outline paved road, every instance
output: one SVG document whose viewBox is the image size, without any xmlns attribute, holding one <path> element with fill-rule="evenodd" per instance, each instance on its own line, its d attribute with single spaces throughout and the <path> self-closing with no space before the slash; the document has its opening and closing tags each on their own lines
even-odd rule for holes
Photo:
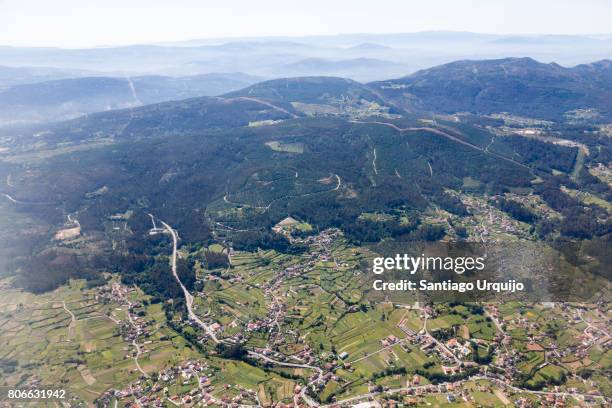
<svg viewBox="0 0 612 408">
<path fill-rule="evenodd" d="M 127 80 L 130 91 L 135 102 L 139 105 L 143 105 L 142 101 L 141 101 L 137 95 L 135 87 L 133 83 L 133 82 L 129 76 L 127 76 L 126 79 Z"/>
<path fill-rule="evenodd" d="M 461 364 L 462 362 L 457 356 L 446 347 L 446 345 L 439 341 L 429 333 L 427 327 L 427 323 L 429 316 L 428 314 L 425 314 L 424 325 L 422 330 L 430 339 L 434 341 L 435 344 L 447 354 L 453 358 L 457 364 Z"/>
<path fill-rule="evenodd" d="M 146 377 L 148 377 L 148 375 L 142 368 L 139 363 L 138 359 L 142 353 L 142 349 L 140 345 L 136 342 L 137 337 L 135 337 L 132 341 L 131 345 L 132 344 L 136 349 L 136 354 L 133 358 L 133 359 L 138 370 Z M 136 331 L 138 329 L 137 328 L 129 311 L 130 306 L 128 304 L 126 313 L 128 318 L 129 322 Z"/>
<path fill-rule="evenodd" d="M 54 203 L 50 202 L 27 202 L 19 200 L 16 199 L 9 194 L 7 193 L 0 193 L 0 195 L 5 197 L 6 198 L 11 202 L 16 204 L 29 205 L 54 205 Z"/>
<path fill-rule="evenodd" d="M 579 313 L 579 316 L 582 321 L 589 326 L 586 328 L 590 328 L 596 331 L 598 331 L 605 336 L 606 339 L 610 338 L 610 336 L 608 332 L 592 324 L 588 321 L 584 319 L 583 315 L 580 311 Z M 587 329 L 585 329 L 584 331 L 586 334 Z"/>
<path fill-rule="evenodd" d="M 221 342 L 216 336 L 213 330 L 196 315 L 193 311 L 192 305 L 193 303 L 193 297 L 181 281 L 177 273 L 177 255 L 178 237 L 175 230 L 172 227 L 162 220 L 158 219 L 163 226 L 166 232 L 171 234 L 173 241 L 173 250 L 171 260 L 171 267 L 173 275 L 183 291 L 185 298 L 189 317 L 204 329 L 217 345 Z M 251 351 L 248 351 L 249 355 L 260 358 L 270 363 L 283 366 L 312 369 L 318 371 L 318 376 L 302 390 L 301 396 L 308 405 L 313 407 L 317 407 L 320 405 L 306 394 L 306 390 L 308 386 L 315 382 L 322 373 L 321 369 L 317 367 L 304 364 L 291 363 L 281 362 L 270 358 L 262 354 Z"/>
<path fill-rule="evenodd" d="M 377 154 L 375 147 L 373 150 L 373 158 L 372 163 L 373 169 L 375 174 L 378 175 L 378 171 L 376 166 Z"/>
<path fill-rule="evenodd" d="M 321 405 L 316 401 L 314 400 L 306 394 L 306 390 L 315 382 L 319 379 L 323 372 L 319 367 L 307 365 L 307 364 L 290 363 L 278 361 L 270 358 L 260 353 L 249 351 L 248 354 L 255 357 L 259 358 L 265 361 L 276 365 L 299 368 L 305 368 L 314 370 L 318 373 L 317 377 L 305 386 L 302 389 L 300 394 L 302 398 L 309 406 L 314 407 L 318 407 Z"/>
<path fill-rule="evenodd" d="M 217 337 L 214 331 L 210 326 L 203 322 L 197 314 L 193 310 L 193 297 L 180 279 L 177 272 L 177 255 L 178 237 L 176 232 L 172 227 L 162 220 L 159 220 L 167 233 L 171 234 L 173 241 L 173 250 L 171 258 L 171 269 L 173 275 L 183 291 L 188 312 L 189 318 L 195 322 L 201 327 L 202 327 L 212 340 L 217 344 L 222 343 Z"/>
</svg>

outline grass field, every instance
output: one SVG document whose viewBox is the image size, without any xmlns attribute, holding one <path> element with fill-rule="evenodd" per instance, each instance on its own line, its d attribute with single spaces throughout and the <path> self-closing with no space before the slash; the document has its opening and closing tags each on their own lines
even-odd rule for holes
<svg viewBox="0 0 612 408">
<path fill-rule="evenodd" d="M 92 290 L 86 289 L 81 281 L 75 281 L 50 293 L 36 296 L 13 290 L 3 292 L 0 316 L 0 325 L 3 329 L 0 333 L 0 358 L 17 360 L 18 370 L 12 374 L 3 373 L 1 382 L 5 385 L 14 385 L 31 374 L 43 379 L 43 384 L 50 387 L 65 384 L 70 395 L 75 396 L 87 402 L 91 402 L 107 389 L 136 380 L 140 375 L 130 354 L 133 347 L 120 336 L 118 324 L 109 317 L 125 316 L 124 312 L 111 304 L 100 303 L 95 300 Z M 193 353 L 186 345 L 184 340 L 163 326 L 151 336 L 139 361 L 145 372 L 157 372 L 173 361 L 181 360 L 191 357 Z M 162 324 L 163 313 L 159 305 L 150 305 L 150 316 Z M 74 314 L 74 322 L 70 313 Z"/>
<path fill-rule="evenodd" d="M 265 143 L 265 144 L 273 150 L 279 152 L 296 153 L 300 154 L 304 152 L 304 145 L 301 143 L 287 143 L 279 141 L 270 141 Z"/>
</svg>

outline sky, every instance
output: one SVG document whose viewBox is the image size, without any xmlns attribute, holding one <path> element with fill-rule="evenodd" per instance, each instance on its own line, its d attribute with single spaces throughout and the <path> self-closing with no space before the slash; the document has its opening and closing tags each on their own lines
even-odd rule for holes
<svg viewBox="0 0 612 408">
<path fill-rule="evenodd" d="M 225 37 L 278 36 L 298 36 L 355 33 L 391 33 L 442 30 L 508 34 L 611 34 L 612 0 L 334 0 L 182 0 L 0 0 L 0 45 L 23 46 L 55 46 L 68 48 L 149 43 Z"/>
</svg>

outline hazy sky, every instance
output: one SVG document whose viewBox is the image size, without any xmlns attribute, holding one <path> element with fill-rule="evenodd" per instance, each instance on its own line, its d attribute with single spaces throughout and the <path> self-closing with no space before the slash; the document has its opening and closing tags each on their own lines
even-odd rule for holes
<svg viewBox="0 0 612 408">
<path fill-rule="evenodd" d="M 200 38 L 279 35 L 299 36 L 317 34 L 410 32 L 426 30 L 455 30 L 494 33 L 546 33 L 565 34 L 588 33 L 611 33 L 612 0 L 336 0 L 198 0 L 0 0 L 0 45 L 81 47 L 99 45 L 112 45 L 183 40 Z"/>
</svg>

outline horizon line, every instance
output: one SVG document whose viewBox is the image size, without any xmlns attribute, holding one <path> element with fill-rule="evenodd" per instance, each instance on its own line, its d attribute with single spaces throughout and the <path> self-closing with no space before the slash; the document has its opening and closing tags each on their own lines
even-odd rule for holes
<svg viewBox="0 0 612 408">
<path fill-rule="evenodd" d="M 596 37 L 611 37 L 604 40 L 612 39 L 612 33 L 574 33 L 570 34 L 566 33 L 496 33 L 456 30 L 427 30 L 396 32 L 351 32 L 331 34 L 278 35 L 246 36 L 197 37 L 173 40 L 155 40 L 147 42 L 140 42 L 116 44 L 102 44 L 85 46 L 33 45 L 20 45 L 0 44 L 0 48 L 46 49 L 81 50 L 90 49 L 121 48 L 142 46 L 170 47 L 175 46 L 190 47 L 186 43 L 201 41 L 210 41 L 212 45 L 221 45 L 250 40 L 256 40 L 265 41 L 285 39 L 312 39 L 319 38 L 367 35 L 376 36 L 388 36 L 399 35 L 443 33 L 450 34 L 468 34 L 497 37 L 583 37 L 595 40 L 603 40 Z M 195 47 L 204 45 L 204 44 L 192 46 Z M 220 42 L 216 44 L 212 43 Z"/>
</svg>

